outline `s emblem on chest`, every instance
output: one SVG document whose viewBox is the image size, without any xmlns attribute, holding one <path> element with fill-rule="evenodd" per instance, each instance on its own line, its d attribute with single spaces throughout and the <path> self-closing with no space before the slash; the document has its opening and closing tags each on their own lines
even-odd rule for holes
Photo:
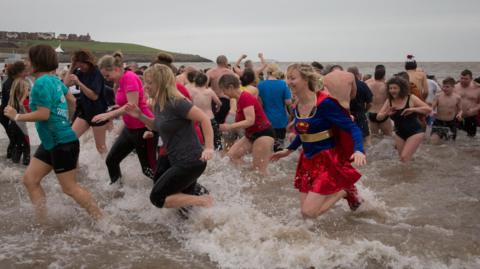
<svg viewBox="0 0 480 269">
<path fill-rule="evenodd" d="M 308 122 L 304 121 L 300 121 L 296 123 L 296 128 L 299 133 L 306 133 L 308 132 L 309 124 Z"/>
</svg>

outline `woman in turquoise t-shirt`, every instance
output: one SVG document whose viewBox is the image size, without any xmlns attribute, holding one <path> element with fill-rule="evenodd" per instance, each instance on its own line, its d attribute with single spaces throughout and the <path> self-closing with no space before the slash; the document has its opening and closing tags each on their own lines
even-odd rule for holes
<svg viewBox="0 0 480 269">
<path fill-rule="evenodd" d="M 16 110 L 8 105 L 3 112 L 10 119 L 15 121 L 34 122 L 41 142 L 24 175 L 23 182 L 28 192 L 35 209 L 36 216 L 39 222 L 45 222 L 47 213 L 46 206 L 46 195 L 40 184 L 41 180 L 53 169 L 64 193 L 70 196 L 96 220 L 102 218 L 102 213 L 89 192 L 77 184 L 76 180 L 79 151 L 79 142 L 69 123 L 68 114 L 68 105 L 74 104 L 74 98 L 63 83 L 52 73 L 58 68 L 58 61 L 57 56 L 53 48 L 47 45 L 36 45 L 29 50 L 29 59 L 32 65 L 36 79 L 30 94 L 30 103 L 31 113 L 18 114 Z"/>
</svg>

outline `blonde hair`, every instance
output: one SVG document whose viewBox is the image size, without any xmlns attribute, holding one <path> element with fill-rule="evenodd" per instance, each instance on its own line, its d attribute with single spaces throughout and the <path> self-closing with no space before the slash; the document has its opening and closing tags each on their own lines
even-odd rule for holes
<svg viewBox="0 0 480 269">
<path fill-rule="evenodd" d="M 105 55 L 99 59 L 98 63 L 98 67 L 101 71 L 101 69 L 112 70 L 114 67 L 123 68 L 123 55 L 119 50 L 111 55 Z"/>
<path fill-rule="evenodd" d="M 163 110 L 168 100 L 175 102 L 177 100 L 186 98 L 177 90 L 176 86 L 175 77 L 172 70 L 167 65 L 161 64 L 154 64 L 147 69 L 144 73 L 144 77 L 148 77 L 152 80 L 155 87 L 152 91 L 154 104 L 159 106 L 160 110 Z"/>
<path fill-rule="evenodd" d="M 287 75 L 294 71 L 294 70 L 298 71 L 301 77 L 308 82 L 308 87 L 310 91 L 315 92 L 319 90 L 323 89 L 323 80 L 321 76 L 317 73 L 311 65 L 305 64 L 301 64 L 297 63 L 290 65 L 287 69 Z"/>
<path fill-rule="evenodd" d="M 9 101 L 8 100 L 8 105 L 12 106 L 14 108 L 18 111 L 20 110 L 22 98 L 24 97 L 30 86 L 29 82 L 26 79 L 22 78 L 16 78 L 13 83 L 11 87 Z"/>
</svg>

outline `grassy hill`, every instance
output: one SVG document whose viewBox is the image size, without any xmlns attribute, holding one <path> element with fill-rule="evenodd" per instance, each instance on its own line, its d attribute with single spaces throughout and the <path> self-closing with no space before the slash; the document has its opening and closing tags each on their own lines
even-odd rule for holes
<svg viewBox="0 0 480 269">
<path fill-rule="evenodd" d="M 56 47 L 60 44 L 65 53 L 61 57 L 62 61 L 68 61 L 72 51 L 83 48 L 92 51 L 97 56 L 101 56 L 119 50 L 123 53 L 127 61 L 150 62 L 158 52 L 167 52 L 173 55 L 176 62 L 209 62 L 211 61 L 198 55 L 186 54 L 165 51 L 149 47 L 136 44 L 128 43 L 104 42 L 92 41 L 70 41 L 48 40 L 23 40 L 15 41 L 9 40 L 8 42 L 4 42 L 4 46 L 0 46 L 0 52 L 10 53 L 14 51 L 17 53 L 26 53 L 30 46 L 40 44 L 47 44 Z"/>
</svg>

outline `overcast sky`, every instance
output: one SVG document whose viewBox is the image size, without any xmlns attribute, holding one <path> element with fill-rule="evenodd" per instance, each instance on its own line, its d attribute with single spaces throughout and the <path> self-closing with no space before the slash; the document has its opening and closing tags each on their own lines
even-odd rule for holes
<svg viewBox="0 0 480 269">
<path fill-rule="evenodd" d="M 276 0 L 272 1 L 252 0 L 155 1 L 139 0 L 128 1 L 100 0 L 63 1 L 51 0 L 0 0 L 2 11 L 0 15 L 0 30 L 16 31 L 90 34 L 95 41 L 131 42 L 171 51 L 197 54 L 212 59 L 223 53 L 232 61 L 244 53 L 255 59 L 258 52 L 264 52 L 266 58 L 281 61 L 404 61 L 407 52 L 414 54 L 418 61 L 480 61 L 480 0 L 405 0 L 401 1 L 379 0 L 360 1 L 356 0 Z"/>
</svg>

